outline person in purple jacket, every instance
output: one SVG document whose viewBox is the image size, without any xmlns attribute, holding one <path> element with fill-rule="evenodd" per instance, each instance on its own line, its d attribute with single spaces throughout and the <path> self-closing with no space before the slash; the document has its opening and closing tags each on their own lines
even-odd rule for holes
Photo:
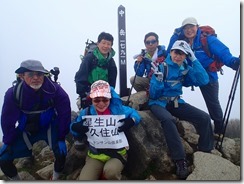
<svg viewBox="0 0 244 184">
<path fill-rule="evenodd" d="M 60 85 L 52 81 L 49 76 L 49 72 L 45 69 L 40 61 L 34 60 L 27 60 L 22 62 L 19 68 L 15 71 L 20 79 L 20 82 L 6 91 L 3 104 L 1 118 L 1 124 L 3 135 L 3 144 L 0 150 L 0 167 L 4 174 L 11 180 L 20 180 L 17 170 L 13 162 L 15 158 L 32 157 L 32 145 L 40 140 L 46 141 L 53 152 L 55 157 L 54 168 L 52 179 L 57 180 L 64 167 L 67 153 L 65 138 L 69 131 L 71 116 L 70 100 L 68 95 Z"/>
</svg>

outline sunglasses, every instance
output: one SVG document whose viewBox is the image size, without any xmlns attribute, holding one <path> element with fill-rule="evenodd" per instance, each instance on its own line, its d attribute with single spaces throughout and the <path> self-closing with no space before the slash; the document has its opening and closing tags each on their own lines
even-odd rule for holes
<svg viewBox="0 0 244 184">
<path fill-rule="evenodd" d="M 107 98 L 94 98 L 93 101 L 95 103 L 100 103 L 101 102 L 106 103 L 111 100 Z"/>
<path fill-rule="evenodd" d="M 154 44 L 158 41 L 154 40 L 147 40 L 149 41 L 145 41 L 146 46 L 147 45 Z"/>
<path fill-rule="evenodd" d="M 39 77 L 44 76 L 44 73 L 40 72 L 25 72 L 28 77 L 33 78 L 35 74 L 38 78 Z"/>
</svg>

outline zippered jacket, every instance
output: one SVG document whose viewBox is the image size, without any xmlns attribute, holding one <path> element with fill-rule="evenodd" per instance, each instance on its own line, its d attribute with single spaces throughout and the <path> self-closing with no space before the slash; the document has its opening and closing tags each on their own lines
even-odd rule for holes
<svg viewBox="0 0 244 184">
<path fill-rule="evenodd" d="M 168 55 L 164 62 L 167 64 L 167 74 L 165 75 L 165 79 L 162 81 L 157 80 L 155 74 L 153 74 L 150 82 L 149 97 L 149 105 L 157 104 L 162 106 L 165 107 L 168 101 L 172 101 L 177 100 L 179 104 L 180 103 L 185 103 L 185 101 L 179 96 L 181 96 L 183 92 L 182 91 L 183 86 L 185 87 L 196 86 L 200 86 L 205 85 L 209 82 L 209 78 L 207 73 L 197 59 L 192 62 L 192 66 L 191 66 L 187 64 L 183 64 L 180 66 L 172 61 L 169 53 Z M 160 64 L 159 67 L 160 67 L 160 71 L 165 72 L 163 64 Z M 186 59 L 184 62 L 186 62 L 187 63 Z"/>
<path fill-rule="evenodd" d="M 49 78 L 45 77 L 44 82 L 41 88 L 37 91 L 34 90 L 24 82 L 22 88 L 22 102 L 21 107 L 16 103 L 14 95 L 14 87 L 9 88 L 6 92 L 4 97 L 4 101 L 2 109 L 1 119 L 1 123 L 3 134 L 3 143 L 10 145 L 14 142 L 19 131 L 25 131 L 25 126 L 23 126 L 23 119 L 28 116 L 32 112 L 34 107 L 38 104 L 38 108 L 34 111 L 40 111 L 40 119 L 36 120 L 42 125 L 47 123 L 44 122 L 50 119 L 49 115 L 56 118 L 48 123 L 52 123 L 52 121 L 56 121 L 58 125 L 58 139 L 61 141 L 65 140 L 65 136 L 68 134 L 71 117 L 71 113 L 70 100 L 68 95 L 61 86 L 57 83 L 52 82 Z M 54 111 L 56 115 L 57 116 L 53 116 Z M 19 126 L 15 127 L 17 123 Z M 43 117 L 42 114 L 46 114 Z M 53 111 L 48 110 L 53 109 Z"/>
</svg>

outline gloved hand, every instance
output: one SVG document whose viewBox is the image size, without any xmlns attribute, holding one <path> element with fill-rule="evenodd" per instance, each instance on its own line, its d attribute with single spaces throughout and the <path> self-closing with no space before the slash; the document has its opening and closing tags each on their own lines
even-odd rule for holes
<svg viewBox="0 0 244 184">
<path fill-rule="evenodd" d="M 122 126 L 118 127 L 118 132 L 123 132 L 129 129 L 135 125 L 135 123 L 133 119 L 131 118 L 127 118 L 119 120 L 119 122 L 124 122 L 124 124 Z"/>
<path fill-rule="evenodd" d="M 77 99 L 76 104 L 79 110 L 84 109 L 90 105 L 92 104 L 91 99 L 86 96 L 82 98 L 79 96 Z"/>
<path fill-rule="evenodd" d="M 188 54 L 188 58 L 192 61 L 196 60 L 196 59 L 195 55 L 190 46 L 187 42 L 184 42 L 184 44 L 182 46 L 184 49 Z"/>
<path fill-rule="evenodd" d="M 3 144 L 0 150 L 0 156 L 5 152 L 8 147 L 8 145 L 7 144 Z"/>
<path fill-rule="evenodd" d="M 89 130 L 88 126 L 84 126 L 83 123 L 85 120 L 84 118 L 81 122 L 74 123 L 71 127 L 73 131 L 74 131 L 80 134 L 84 134 L 88 132 Z"/>
<path fill-rule="evenodd" d="M 79 110 L 82 108 L 81 105 L 81 98 L 79 96 L 76 100 L 76 104 Z"/>
<path fill-rule="evenodd" d="M 163 81 L 163 73 L 159 71 L 159 66 L 153 62 L 151 62 L 152 67 L 150 68 L 153 70 L 154 74 L 155 75 L 157 80 L 161 82 Z"/>
<path fill-rule="evenodd" d="M 66 156 L 67 154 L 67 149 L 65 141 L 58 141 L 59 150 L 61 154 Z"/>
<path fill-rule="evenodd" d="M 231 67 L 233 70 L 238 70 L 238 69 L 240 65 L 240 58 L 237 58 L 234 62 Z"/>
</svg>

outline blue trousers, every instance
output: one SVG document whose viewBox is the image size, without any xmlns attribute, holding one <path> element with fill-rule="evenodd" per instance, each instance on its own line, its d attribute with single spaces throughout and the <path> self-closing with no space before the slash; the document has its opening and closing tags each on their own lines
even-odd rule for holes
<svg viewBox="0 0 244 184">
<path fill-rule="evenodd" d="M 189 122 L 193 124 L 196 130 L 199 135 L 198 147 L 199 151 L 210 152 L 213 148 L 214 141 L 213 134 L 210 117 L 207 113 L 190 105 L 186 103 L 179 103 L 179 107 L 175 109 L 173 101 L 167 104 L 166 108 L 158 105 L 152 105 L 150 108 L 151 112 L 160 120 L 164 133 L 167 145 L 172 159 L 177 160 L 184 159 L 186 155 L 176 126 L 175 117 L 179 118 L 180 120 L 184 120 Z"/>
<path fill-rule="evenodd" d="M 207 108 L 211 118 L 214 122 L 215 129 L 214 127 L 215 134 L 216 133 L 222 133 L 223 129 L 223 114 L 221 106 L 219 100 L 219 85 L 218 81 L 210 83 L 209 83 L 206 85 L 200 87 L 201 92 L 205 101 Z"/>
<path fill-rule="evenodd" d="M 17 170 L 14 164 L 13 163 L 14 159 L 19 158 L 28 157 L 32 156 L 32 150 L 33 149 L 29 150 L 24 140 L 22 131 L 19 131 L 18 135 L 15 142 L 11 145 L 8 146 L 7 151 L 6 151 L 1 155 L 0 160 L 0 165 L 1 169 L 5 175 L 11 178 L 17 175 Z M 60 172 L 63 170 L 66 158 L 66 156 L 60 154 L 58 143 L 58 129 L 57 125 L 53 123 L 51 126 L 51 140 L 52 148 L 55 158 L 54 169 L 56 172 Z M 32 135 L 28 135 L 29 140 L 32 145 L 37 142 L 41 140 L 43 140 L 47 143 L 48 143 L 48 139 L 47 130 L 41 130 L 37 133 Z"/>
</svg>

